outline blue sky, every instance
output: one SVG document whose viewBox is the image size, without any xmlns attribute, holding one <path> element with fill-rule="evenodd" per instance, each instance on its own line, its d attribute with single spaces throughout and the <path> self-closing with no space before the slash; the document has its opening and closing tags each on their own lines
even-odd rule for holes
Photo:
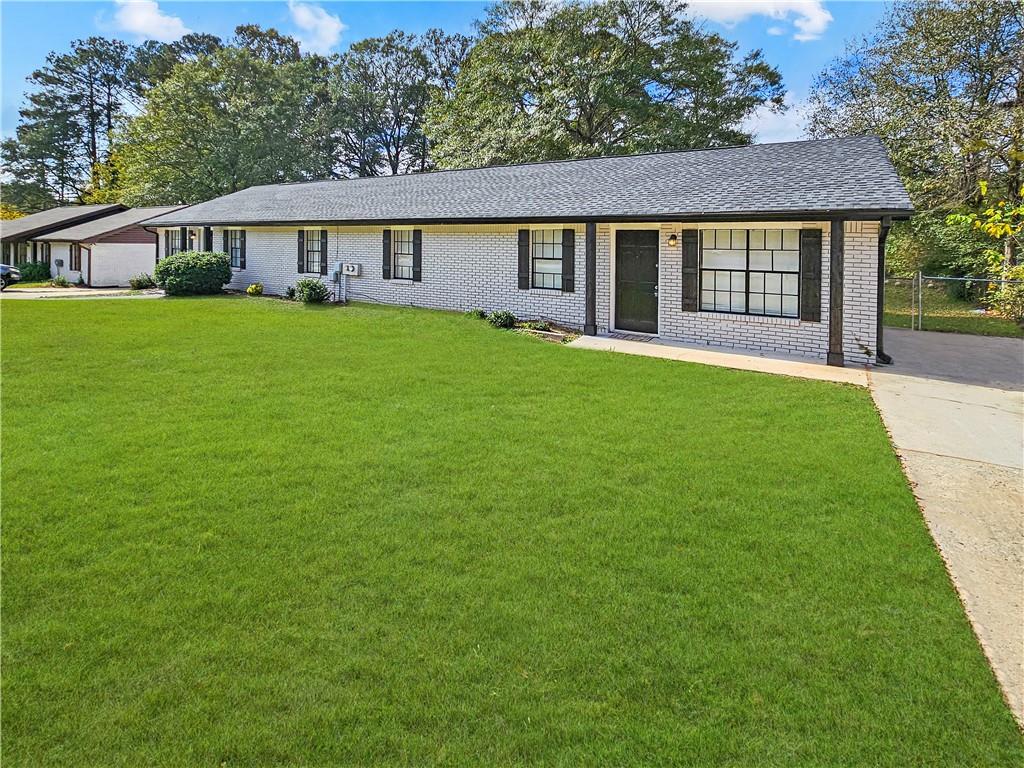
<svg viewBox="0 0 1024 768">
<path fill-rule="evenodd" d="M 306 51 L 341 52 L 352 42 L 399 28 L 416 34 L 436 25 L 449 31 L 472 32 L 474 20 L 482 15 L 486 2 L 315 2 L 308 0 L 249 2 L 174 2 L 167 0 L 108 0 L 104 2 L 52 2 L 45 0 L 0 0 L 2 91 L 0 126 L 5 137 L 13 133 L 29 73 L 43 63 L 49 50 L 66 51 L 73 40 L 99 34 L 135 43 L 147 38 L 173 40 L 188 31 L 205 32 L 227 38 L 238 23 L 255 23 L 297 36 Z M 760 114 L 751 122 L 758 141 L 776 141 L 800 137 L 802 130 L 800 108 L 815 74 L 830 60 L 843 52 L 847 40 L 869 32 L 887 10 L 882 2 L 827 2 L 823 0 L 709 0 L 692 3 L 689 13 L 700 20 L 705 27 L 739 43 L 742 52 L 761 47 L 769 62 L 780 69 L 794 108 L 783 116 Z"/>
</svg>

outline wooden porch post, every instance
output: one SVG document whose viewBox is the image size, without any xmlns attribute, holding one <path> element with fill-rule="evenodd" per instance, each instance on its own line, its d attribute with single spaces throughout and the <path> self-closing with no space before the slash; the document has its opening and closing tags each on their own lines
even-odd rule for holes
<svg viewBox="0 0 1024 768">
<path fill-rule="evenodd" d="M 585 315 L 584 334 L 593 336 L 597 334 L 596 323 L 596 223 L 586 223 L 585 240 Z"/>
<path fill-rule="evenodd" d="M 844 367 L 843 336 L 844 281 L 843 277 L 844 263 L 844 218 L 835 218 L 831 220 L 830 231 L 829 318 L 829 341 L 827 357 L 827 365 Z"/>
</svg>

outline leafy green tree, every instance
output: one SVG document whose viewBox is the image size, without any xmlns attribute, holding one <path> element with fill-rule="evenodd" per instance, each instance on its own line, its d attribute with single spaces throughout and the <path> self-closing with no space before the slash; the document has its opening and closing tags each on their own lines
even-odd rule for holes
<svg viewBox="0 0 1024 768">
<path fill-rule="evenodd" d="M 291 56 L 288 40 L 271 29 L 261 38 L 256 27 L 241 27 L 238 41 L 174 66 L 167 78 L 149 90 L 145 110 L 128 124 L 120 146 L 126 202 L 134 204 L 196 202 L 258 184 L 304 180 L 331 164 L 329 158 L 310 156 L 310 151 L 320 145 L 309 136 L 321 122 L 315 116 L 318 73 L 322 73 L 322 61 Z"/>
<path fill-rule="evenodd" d="M 742 121 L 763 105 L 781 111 L 784 92 L 778 71 L 766 64 L 759 50 L 737 59 L 735 44 L 701 30 L 680 14 L 684 6 L 671 0 L 650 0 L 558 3 L 547 0 L 505 0 L 492 7 L 479 26 L 481 36 L 456 78 L 454 91 L 430 105 L 426 127 L 437 163 L 443 168 L 748 143 L 752 137 L 741 129 Z"/>
<path fill-rule="evenodd" d="M 896 3 L 871 36 L 856 42 L 818 77 L 813 88 L 809 126 L 810 134 L 821 137 L 869 133 L 878 135 L 884 140 L 920 214 L 895 232 L 889 247 L 894 260 L 913 268 L 921 266 L 962 274 L 983 268 L 985 244 L 979 236 L 947 220 L 948 212 L 977 210 L 983 203 L 979 190 L 984 182 L 1012 205 L 1020 203 L 1021 163 L 1024 159 L 1024 31 L 1022 5 L 1017 2 L 994 3 L 983 0 L 924 0 Z"/>
</svg>

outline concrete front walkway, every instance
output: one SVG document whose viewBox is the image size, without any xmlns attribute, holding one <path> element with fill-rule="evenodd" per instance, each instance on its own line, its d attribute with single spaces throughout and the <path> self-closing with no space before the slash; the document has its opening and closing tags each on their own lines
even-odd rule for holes
<svg viewBox="0 0 1024 768">
<path fill-rule="evenodd" d="M 886 351 L 894 357 L 895 365 L 874 369 L 870 375 L 872 393 L 921 506 L 926 523 L 946 563 L 968 615 L 1016 717 L 1024 726 L 1024 340 L 886 329 Z"/>
<path fill-rule="evenodd" d="M 868 382 L 867 371 L 862 367 L 836 368 L 809 358 L 804 358 L 731 351 L 720 347 L 696 346 L 660 340 L 635 339 L 607 336 L 580 336 L 568 345 L 579 348 L 610 351 L 739 369 L 866 386 Z"/>
</svg>

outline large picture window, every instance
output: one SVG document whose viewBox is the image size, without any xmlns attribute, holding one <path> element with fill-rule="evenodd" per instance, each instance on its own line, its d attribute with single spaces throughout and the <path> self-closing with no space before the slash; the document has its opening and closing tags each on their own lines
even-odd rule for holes
<svg viewBox="0 0 1024 768">
<path fill-rule="evenodd" d="M 233 229 L 228 231 L 228 249 L 231 268 L 242 268 L 242 230 Z M 319 263 L 317 268 L 319 271 Z"/>
<path fill-rule="evenodd" d="M 413 279 L 413 265 L 414 251 L 412 230 L 392 230 L 393 265 L 393 277 L 397 279 Z"/>
<path fill-rule="evenodd" d="M 305 272 L 319 274 L 321 265 L 321 230 L 306 230 L 304 239 L 305 247 Z"/>
<path fill-rule="evenodd" d="M 796 229 L 717 229 L 701 231 L 701 310 L 708 311 L 789 317 L 799 317 L 800 230 Z"/>
<path fill-rule="evenodd" d="M 531 260 L 532 264 L 532 288 L 562 289 L 562 229 L 556 229 L 532 230 Z"/>
</svg>

